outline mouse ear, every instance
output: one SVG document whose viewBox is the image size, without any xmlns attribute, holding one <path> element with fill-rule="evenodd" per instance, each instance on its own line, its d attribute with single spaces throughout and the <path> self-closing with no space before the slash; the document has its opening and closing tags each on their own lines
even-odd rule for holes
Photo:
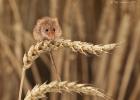
<svg viewBox="0 0 140 100">
<path fill-rule="evenodd" d="M 42 23 L 42 19 L 38 19 L 36 23 L 36 25 L 40 25 Z"/>
<path fill-rule="evenodd" d="M 48 17 L 43 17 L 37 20 L 37 25 L 39 25 L 45 21 L 47 21 L 51 19 Z"/>
</svg>

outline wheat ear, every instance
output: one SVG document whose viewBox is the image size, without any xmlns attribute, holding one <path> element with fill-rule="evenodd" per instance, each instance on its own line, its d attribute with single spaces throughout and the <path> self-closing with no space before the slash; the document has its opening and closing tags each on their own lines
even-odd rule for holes
<svg viewBox="0 0 140 100">
<path fill-rule="evenodd" d="M 73 92 L 77 93 L 81 93 L 87 95 L 92 95 L 96 96 L 101 97 L 108 100 L 111 99 L 111 98 L 98 90 L 97 88 L 83 84 L 78 84 L 75 82 L 69 82 L 65 81 L 61 82 L 58 81 L 54 81 L 48 84 L 45 83 L 41 85 L 36 85 L 32 90 L 27 92 L 26 97 L 25 96 L 24 100 L 37 100 L 45 97 L 45 94 L 49 92 L 56 92 L 60 93 L 62 92 L 75 93 Z"/>
<path fill-rule="evenodd" d="M 86 55 L 88 53 L 92 54 L 99 55 L 103 53 L 106 53 L 118 46 L 118 44 L 113 43 L 115 44 L 99 45 L 94 45 L 86 42 L 76 41 L 67 40 L 61 39 L 57 39 L 59 40 L 51 41 L 44 41 L 38 42 L 34 45 L 32 45 L 27 53 L 25 53 L 23 59 L 24 67 L 29 68 L 32 64 L 34 60 L 38 58 L 40 54 L 44 52 L 48 52 L 49 53 L 51 51 L 57 50 L 61 48 L 68 48 L 72 49 L 73 52 L 79 52 Z"/>
</svg>

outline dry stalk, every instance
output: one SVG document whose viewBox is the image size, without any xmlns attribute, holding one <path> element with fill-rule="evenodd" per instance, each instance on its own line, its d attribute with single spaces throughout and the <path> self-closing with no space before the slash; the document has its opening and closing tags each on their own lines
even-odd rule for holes
<svg viewBox="0 0 140 100">
<path fill-rule="evenodd" d="M 113 44 L 101 45 L 95 45 L 88 43 L 79 41 L 75 41 L 60 39 L 53 41 L 42 41 L 38 42 L 34 45 L 31 46 L 28 52 L 24 54 L 23 60 L 24 68 L 26 69 L 30 68 L 30 67 L 35 59 L 37 59 L 41 53 L 46 52 L 50 53 L 48 52 L 52 51 L 57 50 L 61 48 L 68 48 L 72 49 L 73 52 L 79 52 L 86 55 L 88 53 L 92 54 L 99 55 L 103 53 L 107 53 L 108 51 L 112 50 L 118 46 L 117 44 Z"/>
<path fill-rule="evenodd" d="M 70 82 L 64 81 L 62 82 L 54 81 L 48 84 L 45 83 L 41 85 L 36 85 L 30 92 L 29 90 L 25 98 L 23 99 L 26 100 L 37 100 L 45 97 L 45 94 L 49 92 L 56 92 L 60 93 L 65 92 L 72 93 L 76 92 L 74 93 L 81 93 L 87 95 L 92 95 L 104 98 L 105 99 L 111 99 L 110 97 L 101 92 L 96 88 L 91 86 L 88 86 L 84 84 L 78 84 L 75 82 Z"/>
</svg>

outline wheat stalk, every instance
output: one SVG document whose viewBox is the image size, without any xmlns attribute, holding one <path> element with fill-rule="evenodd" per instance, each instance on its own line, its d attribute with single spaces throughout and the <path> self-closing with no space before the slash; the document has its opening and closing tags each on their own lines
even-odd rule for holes
<svg viewBox="0 0 140 100">
<path fill-rule="evenodd" d="M 118 44 L 113 43 L 115 44 L 99 45 L 94 45 L 86 42 L 76 41 L 67 40 L 61 39 L 57 39 L 59 40 L 51 41 L 46 41 L 48 40 L 38 42 L 30 47 L 29 51 L 26 53 L 25 53 L 23 58 L 24 68 L 27 69 L 31 66 L 34 60 L 38 58 L 40 54 L 44 52 L 48 52 L 60 49 L 61 48 L 68 48 L 72 49 L 73 52 L 79 52 L 86 55 L 88 53 L 92 54 L 99 55 L 103 53 L 107 53 L 109 51 L 114 49 L 117 45 Z"/>
<path fill-rule="evenodd" d="M 49 92 L 56 92 L 60 93 L 64 92 L 73 93 L 73 92 L 77 93 L 81 93 L 87 95 L 92 95 L 104 98 L 105 99 L 110 99 L 110 97 L 109 97 L 103 93 L 98 90 L 97 88 L 90 86 L 88 86 L 84 84 L 78 84 L 75 82 L 70 82 L 64 81 L 62 82 L 54 81 L 48 84 L 45 83 L 41 85 L 36 85 L 31 91 L 27 91 L 29 92 L 27 93 L 25 98 L 23 99 L 26 100 L 37 100 L 45 97 L 45 94 Z"/>
</svg>

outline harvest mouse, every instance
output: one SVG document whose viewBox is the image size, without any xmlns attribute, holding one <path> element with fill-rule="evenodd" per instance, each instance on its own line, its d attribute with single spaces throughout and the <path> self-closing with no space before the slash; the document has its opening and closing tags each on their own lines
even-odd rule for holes
<svg viewBox="0 0 140 100">
<path fill-rule="evenodd" d="M 60 37 L 62 33 L 61 28 L 58 22 L 57 18 L 46 17 L 42 17 L 44 18 L 39 19 L 36 24 L 33 30 L 33 34 L 34 38 L 36 41 L 47 40 L 54 40 L 60 38 Z"/>
</svg>

